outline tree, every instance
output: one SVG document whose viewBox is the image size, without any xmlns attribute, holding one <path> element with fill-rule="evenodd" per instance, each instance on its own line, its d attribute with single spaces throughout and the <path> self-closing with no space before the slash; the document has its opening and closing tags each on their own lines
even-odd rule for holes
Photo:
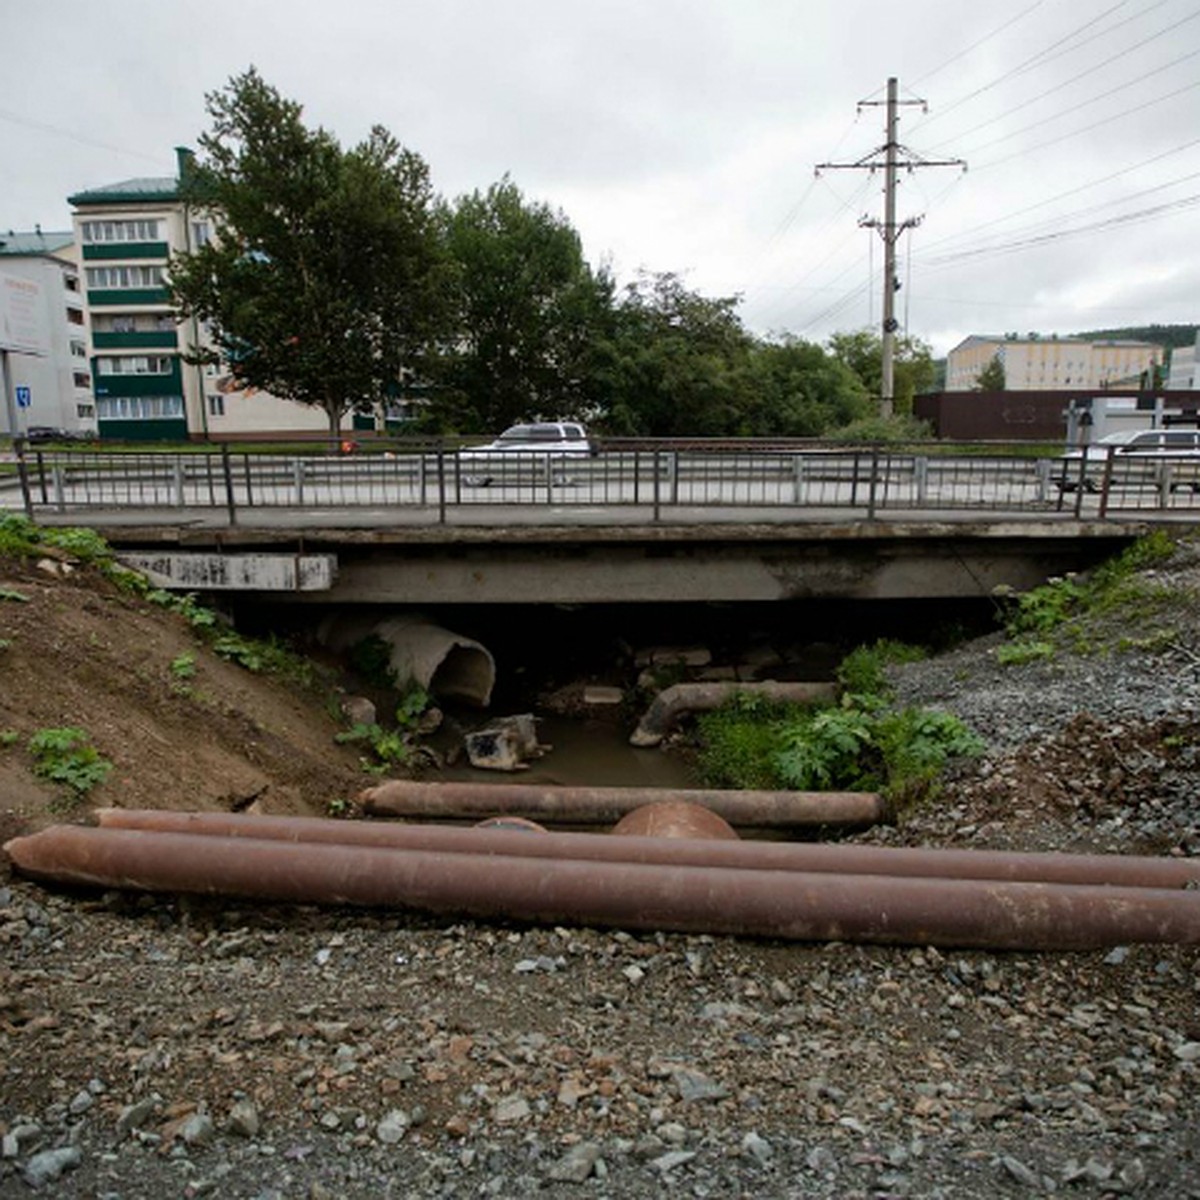
<svg viewBox="0 0 1200 1200">
<path fill-rule="evenodd" d="M 981 371 L 976 381 L 975 390 L 983 392 L 1004 391 L 1006 386 L 1006 378 L 1004 366 L 999 354 L 996 354 Z"/>
<path fill-rule="evenodd" d="M 867 419 L 874 411 L 872 400 L 866 389 L 852 370 L 817 345 L 789 337 L 777 342 L 763 342 L 756 345 L 751 356 L 754 403 L 753 414 L 748 431 L 751 436 L 814 437 L 828 434 L 855 421 Z"/>
<path fill-rule="evenodd" d="M 752 341 L 736 314 L 737 298 L 708 298 L 688 290 L 674 273 L 643 275 L 625 289 L 615 313 L 610 366 L 612 387 L 609 423 L 615 432 L 648 436 L 744 436 L 750 381 L 748 371 Z"/>
<path fill-rule="evenodd" d="M 334 435 L 351 408 L 380 404 L 394 392 L 405 372 L 421 368 L 426 351 L 444 328 L 446 274 L 434 217 L 427 166 L 378 125 L 362 143 L 346 151 L 325 130 L 305 127 L 300 104 L 283 98 L 252 68 L 206 99 L 213 129 L 199 138 L 204 157 L 185 175 L 180 188 L 188 205 L 214 214 L 218 236 L 192 252 L 171 257 L 170 288 L 180 312 L 205 322 L 212 344 L 189 348 L 193 361 L 226 361 L 240 384 L 324 409 Z"/>
<path fill-rule="evenodd" d="M 897 415 L 911 414 L 913 397 L 918 393 L 930 389 L 936 379 L 936 369 L 930 347 L 916 338 L 906 336 L 896 339 L 893 363 L 894 410 Z M 829 341 L 830 352 L 855 373 L 872 396 L 880 397 L 882 389 L 882 340 L 879 334 L 864 329 L 856 332 L 834 334 Z"/>
<path fill-rule="evenodd" d="M 588 418 L 597 405 L 589 363 L 603 316 L 611 304 L 611 284 L 601 275 L 594 275 L 583 257 L 581 239 L 564 215 L 543 204 L 527 202 L 518 187 L 506 178 L 483 193 L 477 191 L 444 208 L 441 215 L 447 249 L 454 266 L 454 337 L 447 345 L 437 372 L 439 395 L 437 405 L 447 424 L 472 430 L 497 430 L 521 419 L 567 417 Z"/>
</svg>

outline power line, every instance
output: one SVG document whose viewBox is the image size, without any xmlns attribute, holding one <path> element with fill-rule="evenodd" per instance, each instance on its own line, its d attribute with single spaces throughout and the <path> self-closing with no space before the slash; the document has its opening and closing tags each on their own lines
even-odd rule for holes
<svg viewBox="0 0 1200 1200">
<path fill-rule="evenodd" d="M 1097 179 L 1091 180 L 1041 201 L 976 226 L 966 233 L 950 235 L 927 244 L 926 250 L 968 237 L 975 237 L 978 231 L 1013 219 L 1084 191 L 1089 191 L 1122 176 L 1141 169 L 1200 145 L 1200 137 Z"/>
<path fill-rule="evenodd" d="M 1135 78 L 1108 90 L 1087 98 L 1066 109 L 996 138 L 977 147 L 975 151 L 981 151 L 1063 118 L 1081 109 L 1110 98 L 1130 88 L 1145 82 L 1145 72 Z M 1155 74 L 1161 74 L 1200 54 L 1200 48 L 1155 69 Z M 977 130 L 984 126 L 976 126 Z"/>
<path fill-rule="evenodd" d="M 1200 192 L 1181 199 L 1128 214 L 1121 215 L 1080 227 L 1048 233 L 1004 244 L 961 251 L 923 260 L 920 264 L 934 269 L 969 259 L 1012 253 L 1072 237 L 1097 232 L 1122 225 L 1138 223 L 1200 204 Z"/>
<path fill-rule="evenodd" d="M 4 109 L 0 109 L 0 118 L 38 131 L 52 134 L 66 138 L 81 144 L 153 162 L 161 166 L 162 157 L 149 155 L 143 151 L 137 151 L 88 137 L 57 126 L 33 120 Z"/>
<path fill-rule="evenodd" d="M 1110 125 L 1114 121 L 1126 118 L 1192 90 L 1200 86 L 1200 79 L 1173 91 L 1137 106 L 1060 136 L 1013 153 L 978 167 L 977 171 L 991 169 L 1020 157 L 1060 143 L 1102 126 Z"/>
<path fill-rule="evenodd" d="M 1051 61 L 1056 56 L 1050 53 L 1124 6 L 1130 0 L 1120 0 L 1116 4 L 1072 31 L 995 79 L 985 84 L 919 123 L 911 130 L 914 134 L 944 116 L 1017 75 L 1022 73 L 1038 63 Z M 1166 0 L 1156 0 L 1149 8 L 1135 15 L 1132 20 L 1163 4 Z M 1095 36 L 1100 36 L 1122 26 L 1123 22 Z M 1089 43 L 1085 42 L 1069 49 L 1076 50 Z"/>
<path fill-rule="evenodd" d="M 1119 60 L 1126 59 L 1132 54 L 1143 47 L 1174 31 L 1181 26 L 1200 17 L 1200 10 L 1179 20 L 1128 48 L 1124 48 L 1116 54 L 1033 97 L 1009 108 L 1004 114 L 989 119 L 957 135 L 960 140 L 978 131 L 1005 119 L 1012 114 L 1040 101 L 1053 94 L 1064 89 Z"/>
<path fill-rule="evenodd" d="M 970 54 L 977 48 L 1014 25 L 1043 4 L 1045 0 L 1036 0 L 1033 4 L 1006 22 L 942 63 L 931 71 L 915 80 L 912 86 L 917 86 L 936 75 L 949 66 Z"/>
</svg>

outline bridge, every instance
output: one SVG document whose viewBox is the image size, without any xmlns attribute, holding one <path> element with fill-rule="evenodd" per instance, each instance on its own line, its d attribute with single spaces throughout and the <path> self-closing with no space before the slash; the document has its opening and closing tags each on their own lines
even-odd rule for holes
<svg viewBox="0 0 1200 1200">
<path fill-rule="evenodd" d="M 20 457 L 17 479 L 0 496 L 41 523 L 92 525 L 128 560 L 168 587 L 199 591 L 237 590 L 317 603 L 453 604 L 791 600 L 826 597 L 876 599 L 982 596 L 1001 586 L 1026 588 L 1064 571 L 1084 569 L 1155 525 L 1200 520 L 1200 482 L 1186 459 L 1138 463 L 1136 471 L 1111 459 L 1070 464 L 1008 446 L 911 448 L 691 442 L 614 445 L 595 458 L 530 453 L 461 458 L 444 443 L 402 444 L 350 455 L 315 452 L 312 446 L 254 451 L 208 448 L 191 453 L 42 451 Z"/>
</svg>

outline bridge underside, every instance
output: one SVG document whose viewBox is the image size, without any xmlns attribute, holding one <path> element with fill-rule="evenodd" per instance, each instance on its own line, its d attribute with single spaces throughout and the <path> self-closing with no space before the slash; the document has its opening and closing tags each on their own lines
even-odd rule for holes
<svg viewBox="0 0 1200 1200">
<path fill-rule="evenodd" d="M 1084 569 L 1116 551 L 1140 531 L 1130 526 L 1068 530 L 1058 522 L 1052 526 L 965 526 L 811 529 L 706 532 L 707 536 L 662 530 L 640 537 L 625 529 L 610 537 L 597 530 L 540 530 L 537 536 L 506 530 L 416 538 L 311 531 L 291 546 L 255 544 L 252 530 L 223 536 L 220 546 L 125 546 L 121 557 L 152 572 L 162 585 L 189 590 L 235 590 L 318 604 L 550 604 L 777 601 L 817 598 L 878 599 L 985 597 L 999 587 L 1027 589 L 1057 574 Z"/>
</svg>

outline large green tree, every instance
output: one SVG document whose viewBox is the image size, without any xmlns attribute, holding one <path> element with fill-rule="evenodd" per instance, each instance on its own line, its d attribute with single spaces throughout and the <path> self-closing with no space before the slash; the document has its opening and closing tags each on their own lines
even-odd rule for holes
<svg viewBox="0 0 1200 1200">
<path fill-rule="evenodd" d="M 454 337 L 446 344 L 437 372 L 437 406 L 444 422 L 461 429 L 495 431 L 523 419 L 594 416 L 598 403 L 591 364 L 601 326 L 611 305 L 611 284 L 586 264 L 579 236 L 562 212 L 528 200 L 507 177 L 487 190 L 462 197 L 441 211 L 446 247 L 454 269 Z"/>
<path fill-rule="evenodd" d="M 894 409 L 897 415 L 911 414 L 913 397 L 932 388 L 936 378 L 936 368 L 930 347 L 917 338 L 905 336 L 896 339 L 893 363 Z M 828 340 L 831 353 L 855 373 L 872 396 L 879 397 L 882 391 L 882 340 L 880 334 L 867 330 L 835 334 Z"/>
<path fill-rule="evenodd" d="M 406 372 L 420 371 L 428 347 L 444 333 L 446 276 L 426 164 L 378 125 L 361 144 L 344 150 L 329 132 L 305 126 L 300 104 L 284 98 L 252 68 L 206 99 L 213 127 L 199 139 L 202 155 L 182 181 L 182 192 L 192 208 L 213 214 L 217 234 L 209 243 L 172 258 L 169 275 L 173 298 L 183 315 L 197 317 L 207 328 L 212 345 L 191 347 L 194 358 L 225 361 L 241 384 L 324 409 L 334 434 L 348 410 L 379 404 L 394 392 Z"/>
<path fill-rule="evenodd" d="M 871 415 L 874 407 L 871 397 L 854 371 L 819 346 L 799 339 L 787 337 L 777 341 L 760 342 L 754 349 L 751 360 L 752 401 L 745 418 L 748 434 L 761 437 L 812 437 L 825 435 Z"/>
<path fill-rule="evenodd" d="M 737 298 L 709 298 L 687 289 L 674 273 L 644 274 L 626 287 L 615 310 L 608 366 L 611 385 L 609 423 L 614 432 L 646 436 L 735 436 L 744 434 L 750 381 L 749 364 L 753 342 L 736 314 Z"/>
</svg>

